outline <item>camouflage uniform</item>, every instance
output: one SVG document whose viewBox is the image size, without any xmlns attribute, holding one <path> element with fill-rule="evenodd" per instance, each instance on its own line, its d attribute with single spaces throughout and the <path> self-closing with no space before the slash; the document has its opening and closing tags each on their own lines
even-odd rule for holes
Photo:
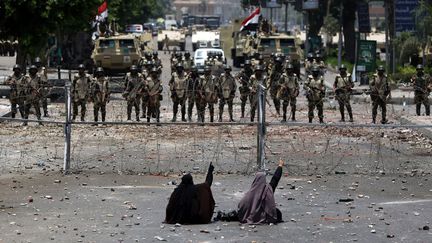
<svg viewBox="0 0 432 243">
<path fill-rule="evenodd" d="M 157 74 L 154 78 L 151 74 L 150 77 L 147 78 L 145 88 L 145 92 L 148 97 L 148 105 L 147 122 L 150 122 L 151 117 L 154 117 L 159 124 L 160 120 L 160 102 L 162 99 L 162 94 L 163 89 L 161 81 L 157 76 Z M 151 72 L 158 73 L 158 69 L 154 68 Z"/>
<path fill-rule="evenodd" d="M 281 78 L 283 71 L 283 67 L 281 64 L 281 60 L 278 58 L 275 64 L 270 73 L 270 75 L 267 81 L 266 87 L 270 89 L 270 95 L 273 100 L 273 101 L 277 114 L 280 115 L 280 101 L 277 97 L 277 93 L 279 89 L 279 81 Z"/>
<path fill-rule="evenodd" d="M 122 96 L 126 99 L 127 103 L 127 120 L 131 120 L 132 108 L 132 107 L 136 107 L 135 108 L 136 121 L 140 121 L 139 117 L 140 109 L 140 103 L 144 88 L 145 88 L 145 83 L 143 75 L 140 73 L 133 74 L 128 72 L 125 78 L 125 91 Z"/>
<path fill-rule="evenodd" d="M 40 101 L 40 100 L 42 96 L 41 94 L 41 90 L 43 86 L 43 81 L 42 83 L 40 76 L 36 74 L 38 73 L 33 74 L 30 72 L 24 77 L 26 81 L 22 83 L 26 84 L 26 96 L 24 104 L 25 104 L 25 119 L 28 119 L 30 112 L 31 106 L 33 106 L 35 110 L 36 114 L 38 120 L 41 120 Z M 30 69 L 32 69 L 33 65 Z"/>
<path fill-rule="evenodd" d="M 191 122 L 192 120 L 192 113 L 194 105 L 196 104 L 198 109 L 197 98 L 197 93 L 199 85 L 201 81 L 201 77 L 198 75 L 197 70 L 193 70 L 191 74 L 188 76 L 187 87 L 187 94 L 186 94 L 188 102 L 188 121 Z"/>
<path fill-rule="evenodd" d="M 417 116 L 420 116 L 421 112 L 421 105 L 423 104 L 425 107 L 425 112 L 428 117 L 430 114 L 430 110 L 429 95 L 432 89 L 432 85 L 431 78 L 428 74 L 423 74 L 423 67 L 420 65 L 418 65 L 422 67 L 417 67 L 418 72 L 421 68 L 421 73 L 416 74 L 411 80 L 412 83 L 414 87 L 414 102 L 416 105 L 416 112 Z"/>
<path fill-rule="evenodd" d="M 261 82 L 264 86 L 266 78 L 266 76 L 262 73 L 259 77 L 256 72 L 255 75 L 254 73 L 250 78 L 250 82 L 249 80 L 250 86 L 251 88 L 249 97 L 250 97 L 251 108 L 250 113 L 250 121 L 253 122 L 254 122 L 255 114 L 257 107 L 258 99 L 257 94 L 258 90 L 258 86 Z M 264 69 L 263 71 L 264 68 L 258 65 L 255 71 L 260 71 L 260 69 L 263 73 Z"/>
<path fill-rule="evenodd" d="M 189 72 L 190 72 L 193 65 L 193 59 L 190 58 L 190 53 L 189 55 L 185 55 L 185 58 L 181 61 L 183 62 L 181 62 L 186 73 L 189 74 Z"/>
<path fill-rule="evenodd" d="M 287 72 L 283 73 L 279 81 L 279 88 L 276 97 L 281 100 L 283 101 L 283 118 L 282 122 L 285 122 L 287 119 L 287 114 L 286 116 L 288 104 L 289 105 L 291 106 L 291 117 L 292 121 L 295 121 L 296 105 L 296 100 L 299 94 L 299 80 L 296 74 L 291 71 L 292 72 Z"/>
<path fill-rule="evenodd" d="M 214 105 L 217 101 L 217 86 L 216 79 L 212 74 L 211 76 L 211 71 L 208 66 L 207 68 L 206 66 L 207 72 L 203 77 L 201 80 L 201 84 L 199 86 L 198 92 L 198 96 L 199 98 L 197 103 L 198 113 L 198 120 L 202 122 L 204 122 L 205 118 L 205 110 L 208 104 L 208 106 L 210 114 L 210 122 L 214 122 Z"/>
<path fill-rule="evenodd" d="M 341 121 L 345 123 L 345 106 L 349 114 L 350 122 L 353 122 L 353 117 L 352 110 L 350 102 L 350 97 L 353 86 L 354 88 L 354 84 L 353 82 L 350 74 L 342 73 L 336 76 L 333 86 L 334 90 L 335 90 L 336 98 L 339 104 L 339 109 L 341 116 Z M 340 70 L 343 70 L 342 66 Z"/>
<path fill-rule="evenodd" d="M 153 61 L 150 60 L 146 62 L 145 67 L 142 71 L 143 79 L 145 80 L 150 76 L 150 72 L 154 65 Z M 143 92 L 141 105 L 142 109 L 142 113 L 141 118 L 146 118 L 148 103 L 148 97 L 145 92 L 144 94 Z"/>
<path fill-rule="evenodd" d="M 315 107 L 316 107 L 318 111 L 318 115 L 320 123 L 324 123 L 323 118 L 324 118 L 323 111 L 323 100 L 325 96 L 325 87 L 323 77 L 318 75 L 314 76 L 310 75 L 304 85 L 304 89 L 306 90 L 306 95 L 308 102 L 308 113 L 309 123 L 313 123 L 312 122 L 314 115 L 314 111 Z M 314 68 L 312 72 L 312 73 L 317 72 L 319 73 L 319 68 L 316 72 Z"/>
<path fill-rule="evenodd" d="M 225 68 L 227 72 L 223 73 L 219 79 L 218 84 L 218 91 L 220 100 L 219 103 L 219 122 L 222 122 L 222 119 L 225 102 L 226 103 L 228 104 L 228 108 L 230 120 L 230 122 L 234 122 L 233 115 L 233 99 L 235 98 L 235 94 L 237 87 L 235 79 L 229 72 L 231 70 L 230 66 Z"/>
<path fill-rule="evenodd" d="M 180 105 L 181 107 L 181 111 L 182 121 L 186 121 L 185 115 L 186 111 L 186 97 L 187 83 L 188 77 L 186 73 L 182 70 L 180 73 L 178 72 L 173 73 L 169 85 L 171 93 L 171 97 L 173 102 L 173 115 L 172 122 L 175 122 L 177 120 L 178 106 Z M 178 68 L 180 68 L 179 65 Z"/>
<path fill-rule="evenodd" d="M 78 114 L 78 106 L 81 106 L 81 121 L 85 121 L 86 107 L 87 101 L 89 98 L 89 94 L 91 87 L 91 83 L 92 83 L 90 75 L 83 73 L 81 74 L 76 74 L 72 82 L 72 86 L 73 104 L 73 120 L 76 120 L 75 119 Z"/>
<path fill-rule="evenodd" d="M 94 119 L 96 123 L 98 120 L 99 109 L 101 111 L 102 121 L 103 122 L 105 122 L 106 114 L 106 106 L 110 99 L 109 80 L 103 75 L 99 77 L 95 77 L 92 83 L 91 90 L 92 97 L 94 105 Z"/>
<path fill-rule="evenodd" d="M 15 71 L 17 67 L 17 69 L 18 73 L 14 72 L 14 74 L 13 74 L 6 79 L 5 84 L 9 86 L 10 88 L 10 93 L 9 98 L 11 106 L 11 117 L 15 119 L 17 111 L 19 109 L 22 118 L 26 117 L 25 116 L 25 109 L 24 105 L 25 95 L 25 80 L 23 80 L 23 75 L 22 75 L 20 67 L 16 66 L 15 65 L 14 70 Z M 18 109 L 17 108 L 18 105 Z"/>
<path fill-rule="evenodd" d="M 253 74 L 253 71 L 250 65 L 249 66 L 250 62 L 248 61 L 245 62 L 245 67 L 236 75 L 236 79 L 240 82 L 239 88 L 241 104 L 241 118 L 244 118 L 245 113 L 245 109 L 246 103 L 249 98 L 250 92 L 250 86 L 249 82 L 250 78 Z"/>
<path fill-rule="evenodd" d="M 48 117 L 48 101 L 47 101 L 50 90 L 49 87 L 47 73 L 46 68 L 42 66 L 41 66 L 39 67 L 38 68 L 38 73 L 37 73 L 41 78 L 42 85 L 41 94 L 41 102 L 43 109 L 44 113 L 44 117 Z"/>
<path fill-rule="evenodd" d="M 387 98 L 389 97 L 390 93 L 390 89 L 388 77 L 383 72 L 380 76 L 380 74 L 375 74 L 372 79 L 369 85 L 370 85 L 371 93 L 370 92 L 372 103 L 372 122 L 375 123 L 376 121 L 377 112 L 378 106 L 380 106 L 382 111 L 382 118 L 381 123 L 383 124 L 387 123 L 386 116 L 386 111 Z"/>
</svg>

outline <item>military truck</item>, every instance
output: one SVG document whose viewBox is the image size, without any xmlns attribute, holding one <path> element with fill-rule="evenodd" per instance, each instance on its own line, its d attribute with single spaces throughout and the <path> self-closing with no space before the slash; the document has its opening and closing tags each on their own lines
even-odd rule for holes
<svg viewBox="0 0 432 243">
<path fill-rule="evenodd" d="M 218 31 L 195 31 L 192 35 L 191 39 L 193 51 L 195 51 L 200 48 L 221 48 L 221 41 L 220 32 Z"/>
<path fill-rule="evenodd" d="M 118 35 L 107 37 L 101 37 L 95 41 L 95 46 L 92 53 L 92 58 L 95 66 L 99 67 L 103 67 L 108 73 L 120 73 L 125 72 L 133 65 L 137 65 L 142 56 L 142 50 L 143 46 L 140 45 L 141 42 L 139 37 L 131 34 L 125 35 Z"/>
<path fill-rule="evenodd" d="M 240 31 L 242 19 L 235 19 L 232 25 L 232 30 L 233 46 L 231 49 L 231 56 L 233 60 L 233 66 L 237 67 L 241 67 L 244 62 L 245 58 L 250 55 L 253 47 L 254 39 L 252 36 L 256 34 L 258 29 L 258 24 L 250 24 L 246 26 Z"/>
<path fill-rule="evenodd" d="M 271 56 L 272 53 L 283 53 L 288 61 L 289 59 L 294 68 L 294 72 L 300 77 L 300 60 L 302 60 L 302 52 L 299 41 L 296 37 L 289 35 L 281 33 L 273 33 L 269 35 L 260 34 L 256 39 L 255 48 L 253 52 L 257 52 L 263 55 L 264 60 L 268 60 Z"/>
<path fill-rule="evenodd" d="M 168 46 L 177 46 L 179 47 L 181 51 L 185 51 L 186 43 L 186 39 L 185 34 L 183 30 L 177 30 L 174 29 L 170 30 L 160 30 L 157 39 L 158 46 L 158 50 L 162 50 L 164 46 L 164 42 L 166 36 L 169 40 L 168 42 Z"/>
</svg>

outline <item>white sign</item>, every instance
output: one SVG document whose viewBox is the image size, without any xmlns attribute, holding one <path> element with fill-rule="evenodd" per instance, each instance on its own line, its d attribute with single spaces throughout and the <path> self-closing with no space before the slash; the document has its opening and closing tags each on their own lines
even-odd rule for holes
<svg viewBox="0 0 432 243">
<path fill-rule="evenodd" d="M 303 10 L 315 10 L 319 8 L 319 0 L 304 0 L 303 3 Z"/>
</svg>

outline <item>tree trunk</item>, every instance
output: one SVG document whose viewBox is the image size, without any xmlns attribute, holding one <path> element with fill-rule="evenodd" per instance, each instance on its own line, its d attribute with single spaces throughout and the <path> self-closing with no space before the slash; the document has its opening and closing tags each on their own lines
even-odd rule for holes
<svg viewBox="0 0 432 243">
<path fill-rule="evenodd" d="M 343 16 L 343 26 L 344 44 L 345 44 L 344 48 L 346 52 L 345 53 L 345 59 L 351 63 L 355 63 L 355 50 L 356 46 L 355 31 L 355 17 L 356 5 L 355 1 L 344 1 Z"/>
<path fill-rule="evenodd" d="M 26 73 L 27 61 L 27 57 L 28 53 L 26 48 L 18 41 L 19 42 L 18 45 L 16 59 L 16 64 L 22 65 L 21 66 L 22 70 L 24 74 Z"/>
</svg>

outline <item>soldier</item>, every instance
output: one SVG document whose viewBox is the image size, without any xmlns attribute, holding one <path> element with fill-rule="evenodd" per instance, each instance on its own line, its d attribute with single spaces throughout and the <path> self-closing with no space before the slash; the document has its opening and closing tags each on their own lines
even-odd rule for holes
<svg viewBox="0 0 432 243">
<path fill-rule="evenodd" d="M 315 62 L 313 53 L 308 53 L 307 58 L 305 61 L 305 68 L 306 76 L 308 76 L 312 74 L 312 67 L 314 66 Z"/>
<path fill-rule="evenodd" d="M 19 64 L 15 64 L 13 68 L 13 74 L 6 79 L 5 84 L 10 86 L 10 93 L 9 98 L 11 106 L 11 117 L 15 119 L 17 111 L 17 105 L 22 118 L 25 118 L 25 109 L 24 105 L 25 95 L 25 85 L 23 81 L 23 77 L 21 67 Z"/>
<path fill-rule="evenodd" d="M 277 97 L 277 93 L 279 89 L 279 81 L 282 75 L 283 71 L 282 59 L 278 56 L 275 60 L 274 66 L 271 71 L 269 77 L 267 81 L 266 87 L 270 89 L 270 94 L 274 104 L 277 114 L 280 115 L 280 101 Z"/>
<path fill-rule="evenodd" d="M 158 75 L 160 76 L 162 72 L 163 65 L 161 60 L 158 56 L 158 51 L 154 50 L 156 51 L 153 51 L 153 62 L 155 67 L 157 67 L 158 71 Z"/>
<path fill-rule="evenodd" d="M 147 61 L 146 62 L 144 68 L 142 71 L 143 79 L 145 80 L 150 76 L 150 72 L 154 65 L 153 61 L 149 60 Z M 146 118 L 148 103 L 148 97 L 145 92 L 144 94 L 143 92 L 141 105 L 142 107 L 142 113 L 141 118 Z"/>
<path fill-rule="evenodd" d="M 169 54 L 170 54 L 169 43 L 169 36 L 168 38 L 167 34 L 165 34 L 165 37 L 163 41 L 163 46 L 164 54 L 166 54 L 167 49 Z"/>
<path fill-rule="evenodd" d="M 187 86 L 187 90 L 188 110 L 188 121 L 191 122 L 192 120 L 192 113 L 194 105 L 196 104 L 198 109 L 197 98 L 197 92 L 199 85 L 201 81 L 201 77 L 199 76 L 197 67 L 193 66 L 191 69 L 191 72 L 188 77 Z"/>
<path fill-rule="evenodd" d="M 43 83 L 40 77 L 37 73 L 38 71 L 36 66 L 35 65 L 31 65 L 29 69 L 29 74 L 25 76 L 26 81 L 24 83 L 26 84 L 26 88 L 25 109 L 25 119 L 28 119 L 31 107 L 32 106 L 34 107 L 36 114 L 38 120 L 41 120 L 40 102 L 41 96 L 42 98 L 41 91 Z M 27 125 L 26 121 L 24 125 Z M 42 125 L 41 121 L 39 124 Z"/>
<path fill-rule="evenodd" d="M 48 106 L 47 98 L 49 94 L 49 87 L 47 73 L 46 69 L 42 64 L 41 58 L 37 57 L 36 57 L 34 61 L 34 66 L 35 64 L 38 69 L 38 73 L 37 73 L 40 77 L 42 82 L 41 97 L 41 102 L 44 113 L 44 117 L 48 117 L 48 110 L 47 106 Z"/>
<path fill-rule="evenodd" d="M 430 105 L 428 96 L 432 89 L 432 85 L 430 76 L 424 73 L 423 65 L 419 64 L 416 69 L 417 69 L 417 74 L 412 77 L 411 82 L 413 84 L 415 92 L 414 101 L 416 105 L 416 112 L 417 116 L 421 116 L 421 105 L 423 104 L 425 107 L 425 111 L 427 116 L 431 115 L 430 114 Z"/>
<path fill-rule="evenodd" d="M 251 64 L 251 62 L 248 58 L 244 63 L 244 67 L 236 76 L 237 80 L 239 80 L 240 84 L 239 88 L 241 104 L 241 118 L 244 118 L 245 114 L 245 106 L 250 94 L 250 86 L 249 82 L 250 78 L 253 74 L 253 70 Z"/>
<path fill-rule="evenodd" d="M 230 120 L 230 122 L 234 122 L 233 115 L 233 101 L 237 87 L 236 82 L 234 77 L 232 76 L 231 71 L 232 70 L 230 66 L 226 65 L 224 69 L 226 73 L 223 73 L 219 79 L 218 84 L 218 91 L 220 100 L 219 105 L 219 122 L 222 122 L 222 119 L 225 102 L 226 103 L 228 104 L 228 108 Z"/>
<path fill-rule="evenodd" d="M 140 121 L 139 115 L 140 111 L 140 106 L 141 96 L 143 95 L 143 91 L 145 87 L 145 83 L 144 78 L 142 74 L 138 72 L 138 69 L 136 65 L 131 65 L 130 72 L 126 74 L 125 81 L 125 91 L 122 96 L 127 100 L 127 121 L 131 120 L 132 107 L 136 107 L 135 108 L 136 121 Z"/>
<path fill-rule="evenodd" d="M 193 59 L 191 58 L 191 54 L 188 52 L 187 51 L 184 55 L 184 59 L 182 60 L 182 64 L 185 72 L 188 74 L 190 73 L 188 72 L 190 72 L 193 65 Z"/>
<path fill-rule="evenodd" d="M 326 71 L 326 66 L 323 60 L 322 59 L 321 54 L 317 53 L 315 56 L 315 63 L 320 69 L 320 75 L 324 76 Z"/>
<path fill-rule="evenodd" d="M 209 109 L 210 115 L 210 122 L 214 122 L 214 105 L 217 101 L 217 84 L 215 78 L 211 73 L 211 66 L 205 66 L 204 71 L 204 76 L 201 80 L 201 84 L 199 85 L 198 94 L 199 99 L 197 103 L 198 104 L 198 120 L 204 123 L 205 117 L 205 111 L 207 104 Z"/>
<path fill-rule="evenodd" d="M 172 77 L 169 83 L 170 90 L 171 92 L 171 96 L 173 103 L 173 115 L 172 122 L 176 122 L 178 110 L 178 106 L 180 105 L 181 107 L 181 118 L 183 122 L 186 122 L 185 113 L 186 113 L 186 109 L 185 105 L 186 101 L 186 95 L 187 81 L 188 77 L 184 71 L 184 66 L 180 63 L 178 63 L 176 68 L 176 72 L 172 74 Z"/>
<path fill-rule="evenodd" d="M 153 67 L 150 71 L 150 76 L 147 78 L 145 88 L 146 95 L 148 98 L 148 106 L 147 121 L 149 124 L 151 117 L 155 117 L 158 124 L 160 121 L 160 102 L 162 99 L 162 94 L 163 88 L 160 80 L 158 76 L 159 76 L 159 71 L 157 67 Z"/>
<path fill-rule="evenodd" d="M 323 100 L 325 96 L 325 88 L 324 81 L 322 76 L 320 76 L 320 71 L 319 67 L 315 65 L 312 69 L 312 75 L 308 77 L 308 78 L 304 85 L 304 89 L 306 90 L 306 95 L 308 102 L 308 107 L 309 111 L 308 113 L 309 123 L 312 123 L 314 115 L 314 110 L 316 106 L 318 112 L 319 122 L 324 124 L 323 107 Z"/>
<path fill-rule="evenodd" d="M 73 107 L 73 120 L 76 120 L 75 119 L 78 114 L 78 106 L 81 106 L 81 121 L 85 121 L 86 108 L 86 104 L 89 98 L 89 94 L 91 86 L 92 81 L 90 75 L 86 74 L 85 71 L 85 67 L 82 63 L 78 67 L 78 74 L 75 75 L 72 84 Z"/>
<path fill-rule="evenodd" d="M 277 93 L 277 98 L 283 101 L 283 117 L 282 122 L 286 122 L 287 118 L 287 108 L 289 104 L 291 107 L 291 120 L 295 122 L 296 104 L 296 100 L 299 94 L 299 80 L 297 76 L 294 72 L 294 68 L 292 64 L 288 64 L 286 67 L 286 72 L 282 74 L 282 75 L 279 81 L 280 87 Z"/>
<path fill-rule="evenodd" d="M 98 123 L 98 118 L 99 110 L 101 111 L 102 121 L 103 122 L 105 122 L 106 114 L 106 106 L 108 102 L 109 104 L 110 99 L 109 80 L 105 77 L 104 70 L 101 66 L 96 69 L 95 75 L 95 79 L 94 77 L 91 88 L 91 92 L 94 105 L 94 121 Z"/>
<path fill-rule="evenodd" d="M 370 83 L 372 105 L 373 105 L 372 112 L 372 121 L 375 125 L 376 119 L 378 106 L 382 107 L 381 108 L 382 113 L 382 117 L 381 124 L 387 124 L 386 115 L 386 107 L 387 99 L 390 95 L 390 90 L 389 81 L 387 75 L 385 75 L 385 70 L 383 66 L 379 66 L 377 70 L 378 73 L 374 75 Z"/>
<path fill-rule="evenodd" d="M 258 98 L 257 95 L 258 89 L 258 85 L 263 85 L 265 84 L 265 80 L 266 78 L 264 74 L 264 67 L 261 65 L 257 65 L 255 68 L 255 74 L 254 74 L 250 77 L 250 81 L 249 81 L 251 89 L 250 94 L 251 112 L 250 110 L 251 116 L 249 121 L 254 122 L 255 114 L 257 107 Z"/>
<path fill-rule="evenodd" d="M 352 89 L 354 86 L 351 76 L 348 72 L 347 74 L 347 69 L 344 64 L 342 64 L 339 69 L 340 73 L 336 77 L 333 86 L 336 96 L 336 98 L 339 104 L 339 109 L 341 116 L 341 122 L 345 122 L 345 106 L 347 110 L 349 115 L 349 121 L 353 123 L 353 119 L 352 110 L 350 102 L 350 97 Z"/>
</svg>

